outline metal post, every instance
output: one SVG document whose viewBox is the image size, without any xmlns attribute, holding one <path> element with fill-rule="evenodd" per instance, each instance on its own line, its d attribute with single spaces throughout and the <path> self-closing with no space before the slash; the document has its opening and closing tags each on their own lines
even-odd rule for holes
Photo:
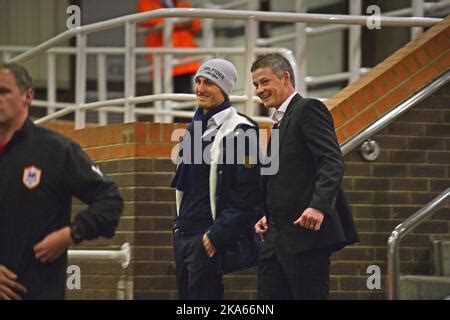
<svg viewBox="0 0 450 320">
<path fill-rule="evenodd" d="M 129 102 L 128 99 L 134 97 L 135 93 L 135 78 L 136 60 L 134 51 L 136 46 L 136 27 L 135 23 L 131 23 L 127 22 L 125 25 L 125 89 L 125 98 L 127 99 L 125 103 L 125 107 L 124 122 L 127 123 L 136 121 L 134 109 L 134 104 Z"/>
<path fill-rule="evenodd" d="M 97 56 L 97 97 L 98 101 L 102 101 L 107 100 L 107 82 L 106 59 L 106 54 L 100 52 Z M 98 114 L 99 116 L 99 124 L 103 126 L 107 124 L 108 120 L 107 119 L 107 111 L 101 109 Z"/>
<path fill-rule="evenodd" d="M 305 81 L 307 74 L 307 55 L 306 44 L 307 40 L 306 27 L 306 23 L 296 23 L 295 26 L 296 37 L 295 40 L 295 58 L 297 62 L 297 73 L 298 77 L 296 79 L 296 89 L 301 94 L 305 96 L 307 95 L 307 86 Z M 306 13 L 306 0 L 297 0 L 295 6 L 296 4 L 296 12 L 302 13 Z"/>
<path fill-rule="evenodd" d="M 86 34 L 78 33 L 77 36 L 77 46 L 76 61 L 77 65 L 76 72 L 76 84 L 75 93 L 76 97 L 75 102 L 76 106 L 75 113 L 75 129 L 81 129 L 85 127 L 85 110 L 80 110 L 79 106 L 85 103 L 86 95 L 86 46 L 87 38 Z"/>
<path fill-rule="evenodd" d="M 11 58 L 11 52 L 5 51 L 3 53 L 3 60 L 6 64 Z"/>
<path fill-rule="evenodd" d="M 400 273 L 399 258 L 399 240 L 398 235 L 399 237 L 398 231 L 394 230 L 393 234 L 396 234 L 393 236 L 391 235 L 388 240 L 388 300 L 397 300 L 399 297 L 399 284 L 398 277 Z"/>
<path fill-rule="evenodd" d="M 47 104 L 47 115 L 55 112 L 56 92 L 56 72 L 55 61 L 56 59 L 55 54 L 51 52 L 47 54 Z"/>
<path fill-rule="evenodd" d="M 124 243 L 119 250 L 68 250 L 68 255 L 69 259 L 78 259 L 103 261 L 107 261 L 111 260 L 120 261 L 122 268 L 126 269 L 130 265 L 131 259 L 131 248 L 129 243 Z"/>
<path fill-rule="evenodd" d="M 213 27 L 214 20 L 210 18 L 206 19 L 203 19 L 203 46 L 206 48 L 213 48 L 215 39 L 214 36 L 214 25 Z M 206 60 L 212 59 L 212 55 L 206 56 Z"/>
<path fill-rule="evenodd" d="M 245 112 L 246 116 L 251 116 L 254 114 L 252 98 L 254 94 L 254 88 L 251 81 L 250 76 L 250 71 L 251 65 L 255 57 L 255 53 L 254 50 L 256 45 L 257 33 L 257 24 L 256 20 L 254 16 L 251 16 L 246 20 L 245 33 L 246 48 L 245 53 L 245 67 L 244 71 L 245 77 L 245 93 L 247 97 Z"/>
<path fill-rule="evenodd" d="M 350 83 L 358 79 L 361 66 L 361 26 L 357 25 L 351 25 L 349 28 L 349 53 L 348 62 L 350 69 Z M 350 15 L 361 15 L 361 0 L 350 0 Z"/>
<path fill-rule="evenodd" d="M 172 76 L 173 78 L 172 68 L 172 64 L 173 54 L 164 54 L 164 89 L 165 93 L 173 93 Z M 175 18 L 166 18 L 164 23 L 163 36 L 164 48 L 172 48 L 172 36 L 174 25 Z M 164 115 L 163 118 L 165 123 L 173 122 L 173 116 L 168 115 Z M 164 101 L 164 110 L 171 110 L 171 101 Z"/>
<path fill-rule="evenodd" d="M 162 89 L 161 68 L 161 55 L 159 54 L 154 54 L 153 57 L 153 94 L 158 95 L 162 93 Z M 164 121 L 164 115 L 163 117 L 160 113 L 163 109 L 163 105 L 161 100 L 157 100 L 159 101 L 155 101 L 154 105 L 157 112 L 154 117 L 154 122 L 160 123 Z"/>
<path fill-rule="evenodd" d="M 412 17 L 424 17 L 424 1 L 422 0 L 412 0 Z M 422 33 L 423 31 L 423 27 L 412 27 L 411 32 L 411 39 L 413 39 L 418 36 L 418 34 Z"/>
</svg>

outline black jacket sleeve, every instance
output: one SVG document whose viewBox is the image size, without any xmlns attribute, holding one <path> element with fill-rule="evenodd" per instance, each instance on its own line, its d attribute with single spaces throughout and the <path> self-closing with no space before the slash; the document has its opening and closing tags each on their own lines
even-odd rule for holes
<svg viewBox="0 0 450 320">
<path fill-rule="evenodd" d="M 219 169 L 218 176 L 218 208 L 215 220 L 208 232 L 210 240 L 218 251 L 222 251 L 229 246 L 234 244 L 241 234 L 243 234 L 249 227 L 253 227 L 258 214 L 258 206 L 261 202 L 261 194 L 260 171 L 258 152 L 258 132 L 257 128 L 251 129 L 247 127 L 245 131 L 241 130 L 241 134 L 245 132 L 249 137 L 251 133 L 247 130 L 252 130 L 256 136 L 256 140 L 246 140 L 245 148 L 245 152 L 239 152 L 235 147 L 235 164 L 225 164 Z M 234 144 L 240 146 L 236 138 Z M 255 143 L 252 148 L 248 145 Z"/>
<path fill-rule="evenodd" d="M 123 209 L 123 200 L 119 193 L 118 189 L 114 182 L 108 178 L 104 176 L 98 168 L 81 149 L 80 146 L 74 143 L 70 143 L 67 149 L 65 157 L 65 185 L 70 193 L 88 205 L 87 209 L 83 210 L 76 215 L 72 224 L 76 226 L 82 238 L 87 240 L 94 239 L 100 236 L 111 238 L 114 234 L 119 222 L 120 217 Z"/>
<path fill-rule="evenodd" d="M 327 215 L 331 215 L 334 210 L 336 198 L 338 192 L 341 184 L 344 172 L 344 164 L 341 151 L 337 139 L 331 114 L 323 103 L 315 99 L 311 99 L 303 110 L 302 117 L 302 130 L 308 147 L 313 157 L 316 170 L 315 182 L 313 196 L 310 205 L 310 207 L 320 210 Z"/>
</svg>

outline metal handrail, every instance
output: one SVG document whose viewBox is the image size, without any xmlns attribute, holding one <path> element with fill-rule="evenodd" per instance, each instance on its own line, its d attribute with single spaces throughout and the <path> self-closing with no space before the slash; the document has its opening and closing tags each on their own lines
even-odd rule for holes
<svg viewBox="0 0 450 320">
<path fill-rule="evenodd" d="M 112 260 L 120 262 L 123 269 L 128 268 L 131 258 L 131 248 L 129 243 L 124 243 L 119 250 L 68 250 L 68 257 L 75 259 L 93 260 L 100 261 L 98 260 L 108 261 Z"/>
<path fill-rule="evenodd" d="M 81 110 L 86 111 L 90 110 L 90 111 L 116 105 L 123 105 L 127 100 L 129 103 L 138 104 L 159 101 L 195 101 L 196 97 L 195 94 L 158 94 L 156 95 L 148 95 L 129 98 L 120 98 L 88 103 L 77 106 L 74 104 L 68 104 L 62 109 L 34 121 L 35 124 L 42 124 L 55 119 L 62 117 L 75 111 L 77 107 Z M 179 116 L 192 116 L 194 112 L 181 111 L 159 110 L 152 109 L 143 111 L 145 110 L 136 111 L 137 113 L 148 114 L 161 114 Z M 235 95 L 230 95 L 230 102 L 241 103 L 247 101 L 248 97 L 244 95 L 239 96 Z M 251 116 L 256 121 L 264 123 L 272 123 L 273 121 L 268 117 Z M 260 97 L 252 96 L 252 102 L 261 103 Z"/>
<path fill-rule="evenodd" d="M 368 139 L 388 125 L 413 107 L 413 106 L 426 98 L 446 84 L 450 79 L 450 71 L 447 71 L 442 75 L 425 87 L 403 102 L 398 106 L 387 113 L 354 137 L 342 145 L 341 150 L 344 156 Z"/>
<path fill-rule="evenodd" d="M 429 217 L 445 204 L 449 203 L 450 195 L 450 188 L 447 189 L 422 208 L 396 227 L 392 232 L 388 240 L 388 253 L 387 257 L 388 267 L 388 299 L 393 300 L 397 300 L 399 297 L 399 279 L 400 269 L 399 248 L 400 240 L 403 238 L 427 218 Z"/>
<path fill-rule="evenodd" d="M 313 23 L 336 24 L 366 25 L 371 16 L 353 16 L 343 15 L 300 13 L 268 12 L 240 10 L 188 9 L 174 8 L 176 9 L 159 9 L 147 12 L 132 14 L 87 25 L 68 30 L 42 43 L 30 50 L 17 56 L 12 58 L 10 62 L 22 63 L 54 46 L 71 38 L 79 34 L 86 35 L 93 32 L 103 31 L 109 29 L 122 26 L 126 23 L 137 23 L 156 18 L 171 18 L 178 17 L 228 19 L 237 19 L 246 20 L 250 17 L 258 21 L 294 23 Z M 392 17 L 380 16 L 380 24 L 382 27 L 387 26 L 405 26 L 430 27 L 444 20 L 439 18 Z"/>
<path fill-rule="evenodd" d="M 311 27 L 306 27 L 305 30 L 306 34 L 311 35 L 318 35 L 329 32 L 336 31 L 345 30 L 350 27 L 347 25 L 325 25 L 327 26 Z M 295 39 L 298 35 L 294 32 L 290 32 L 278 36 L 274 36 L 269 38 L 261 38 L 257 39 L 257 44 L 262 46 L 275 44 L 283 41 L 287 41 Z M 434 12 L 441 9 L 450 8 L 450 3 L 448 0 L 447 2 L 435 3 L 423 3 L 424 11 L 429 13 Z M 392 11 L 382 12 L 381 14 L 384 16 L 410 16 L 413 12 L 413 8 L 410 7 L 408 8 Z"/>
<path fill-rule="evenodd" d="M 68 30 L 42 43 L 34 48 L 11 59 L 10 61 L 20 63 L 37 55 L 44 52 L 54 46 L 75 36 L 77 37 L 77 49 L 76 56 L 77 62 L 75 103 L 77 107 L 75 111 L 75 128 L 79 129 L 85 127 L 85 111 L 79 107 L 85 104 L 86 96 L 85 89 L 86 71 L 87 37 L 89 33 L 101 31 L 121 26 L 125 27 L 125 90 L 124 122 L 135 122 L 135 108 L 129 98 L 135 96 L 135 80 L 136 46 L 136 23 L 155 18 L 195 18 L 238 19 L 246 21 L 245 69 L 249 69 L 256 52 L 254 46 L 256 42 L 256 22 L 261 21 L 291 23 L 315 23 L 334 24 L 365 25 L 371 17 L 354 14 L 350 16 L 346 15 L 317 14 L 274 12 L 265 12 L 246 10 L 177 9 L 162 9 L 129 15 L 83 26 Z M 443 20 L 432 18 L 403 18 L 379 16 L 380 25 L 387 26 L 429 27 Z M 245 94 L 248 98 L 245 102 L 245 108 L 247 115 L 251 116 L 253 112 L 252 96 L 254 95 L 254 90 L 248 77 L 245 82 Z M 170 92 L 171 85 L 170 76 L 170 69 L 164 68 L 164 87 Z M 359 77 L 360 70 L 359 63 L 352 64 L 350 80 Z M 54 111 L 55 89 L 49 87 L 49 110 Z M 154 84 L 154 93 L 159 93 L 161 85 L 160 79 L 156 77 Z M 49 56 L 49 66 L 53 66 L 48 73 L 54 73 L 54 56 Z M 306 91 L 306 86 L 302 83 L 301 87 L 296 88 L 302 92 Z M 169 23 L 164 33 L 170 29 L 172 19 L 168 19 Z M 164 63 L 168 65 L 170 56 L 165 56 Z M 156 63 L 158 74 L 161 70 L 160 62 Z M 293 67 L 294 71 L 305 69 L 301 66 Z M 155 108 L 161 110 L 160 102 L 157 102 Z M 99 119 L 106 119 L 104 112 Z M 301 73 L 299 78 L 303 78 L 307 75 Z"/>
</svg>

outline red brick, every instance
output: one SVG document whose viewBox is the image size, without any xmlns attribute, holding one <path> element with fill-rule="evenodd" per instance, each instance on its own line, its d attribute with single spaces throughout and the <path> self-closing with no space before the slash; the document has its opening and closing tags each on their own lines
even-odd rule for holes
<svg viewBox="0 0 450 320">
<path fill-rule="evenodd" d="M 148 128 L 148 132 L 149 130 L 148 136 L 149 142 L 161 142 L 161 124 L 159 123 L 149 123 Z"/>
<path fill-rule="evenodd" d="M 444 40 L 446 37 L 442 34 L 440 34 L 436 36 L 425 46 L 425 50 L 427 51 L 428 55 L 434 58 L 435 58 L 444 52 L 449 49 L 449 42 Z"/>
<path fill-rule="evenodd" d="M 368 124 L 373 122 L 377 117 L 377 116 L 376 112 L 372 109 L 368 109 L 359 115 L 348 124 L 346 125 L 344 129 L 346 133 L 348 136 L 352 136 L 358 132 L 364 129 Z"/>
<path fill-rule="evenodd" d="M 411 92 L 415 92 L 417 91 L 424 86 L 430 81 L 436 77 L 442 72 L 439 67 L 439 63 L 437 60 L 436 62 L 426 67 L 417 73 L 409 80 L 404 84 L 408 89 Z"/>
<path fill-rule="evenodd" d="M 392 109 L 409 96 L 409 93 L 404 86 L 400 86 L 402 87 L 398 87 L 395 91 L 391 92 L 375 104 L 374 109 L 377 110 L 378 115 L 382 115 L 386 113 L 388 111 Z"/>
<path fill-rule="evenodd" d="M 172 142 L 171 141 L 172 132 L 176 129 L 176 126 L 173 125 L 175 124 L 169 123 L 163 123 L 165 124 L 161 124 L 162 134 L 162 142 L 168 143 Z"/>
<path fill-rule="evenodd" d="M 413 74 L 419 70 L 421 66 L 420 65 L 417 61 L 412 53 L 403 59 L 403 62 L 407 69 L 409 70 L 410 74 Z"/>
<path fill-rule="evenodd" d="M 393 72 L 396 78 L 399 82 L 403 82 L 404 81 L 410 77 L 410 73 L 401 62 L 399 62 L 391 69 Z"/>
<path fill-rule="evenodd" d="M 378 93 L 379 97 L 386 94 L 388 91 L 392 89 L 392 88 L 387 87 L 382 75 L 377 78 L 373 80 L 372 84 L 376 92 Z"/>
<path fill-rule="evenodd" d="M 338 140 L 340 144 L 341 144 L 346 141 L 348 136 L 345 134 L 343 129 L 340 129 L 336 131 L 337 137 Z"/>
<path fill-rule="evenodd" d="M 333 117 L 335 127 L 338 128 L 345 122 L 345 119 L 341 112 L 338 108 L 333 108 L 335 109 L 331 110 L 331 113 Z"/>
<path fill-rule="evenodd" d="M 337 108 L 341 110 L 344 117 L 348 120 L 352 118 L 356 115 L 356 113 L 351 103 L 347 100 L 345 101 L 337 107 Z"/>
<path fill-rule="evenodd" d="M 450 52 L 447 52 L 441 56 L 437 59 L 437 63 L 439 64 L 439 68 L 443 70 L 448 70 L 450 67 Z"/>
<path fill-rule="evenodd" d="M 149 157 L 166 158 L 170 158 L 171 152 L 174 146 L 174 144 L 161 143 L 154 143 L 152 144 L 140 144 L 136 145 L 136 152 L 135 156 L 140 157 Z"/>
<path fill-rule="evenodd" d="M 146 142 L 147 130 L 148 124 L 146 123 L 136 123 L 134 124 L 135 128 L 135 138 L 134 142 Z"/>
<path fill-rule="evenodd" d="M 413 53 L 416 59 L 421 65 L 425 65 L 429 63 L 433 58 L 429 56 L 423 47 L 419 48 Z"/>
</svg>

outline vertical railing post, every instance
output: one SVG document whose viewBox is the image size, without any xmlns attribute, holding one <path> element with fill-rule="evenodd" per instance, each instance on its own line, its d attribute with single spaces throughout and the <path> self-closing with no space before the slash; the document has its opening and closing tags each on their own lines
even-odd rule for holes
<svg viewBox="0 0 450 320">
<path fill-rule="evenodd" d="M 359 78 L 361 65 L 361 26 L 357 25 L 351 25 L 349 28 L 349 52 L 348 63 L 350 70 L 350 79 L 349 83 L 353 82 Z M 361 0 L 350 0 L 350 15 L 361 15 L 361 9 L 362 7 Z"/>
<path fill-rule="evenodd" d="M 107 100 L 107 82 L 106 59 L 106 53 L 98 53 L 97 56 L 97 97 L 98 101 L 102 101 Z M 104 110 L 100 110 L 98 114 L 99 118 L 99 124 L 103 126 L 103 125 L 107 125 L 108 120 L 107 117 L 107 112 Z"/>
<path fill-rule="evenodd" d="M 306 75 L 307 77 L 307 53 L 306 46 L 307 40 L 306 27 L 306 23 L 295 23 L 295 29 L 297 37 L 295 39 L 295 58 L 297 62 L 297 69 L 296 88 L 302 95 L 306 96 L 307 94 Z M 297 0 L 295 4 L 296 6 L 296 12 L 301 13 L 306 13 L 306 0 Z"/>
<path fill-rule="evenodd" d="M 247 116 L 251 116 L 254 114 L 252 98 L 254 94 L 254 88 L 250 76 L 250 71 L 251 65 L 255 57 L 255 50 L 257 35 L 257 24 L 256 20 L 254 16 L 247 17 L 245 28 L 245 41 L 246 46 L 245 55 L 245 68 L 244 72 L 245 76 L 245 92 L 247 99 L 245 109 L 245 113 Z"/>
<path fill-rule="evenodd" d="M 54 53 L 50 52 L 47 55 L 47 114 L 51 114 L 55 112 L 56 94 L 56 66 L 55 62 L 56 58 Z"/>
<path fill-rule="evenodd" d="M 134 97 L 135 93 L 135 80 L 136 58 L 135 54 L 136 40 L 136 24 L 128 22 L 125 25 L 125 89 L 124 87 L 126 100 L 125 105 L 125 109 L 124 122 L 127 123 L 136 121 L 134 109 L 134 104 L 130 103 L 128 99 Z"/>
<path fill-rule="evenodd" d="M 400 239 L 398 238 L 399 234 L 394 232 L 394 236 L 391 235 L 388 240 L 388 283 L 388 300 L 399 300 L 399 277 L 400 273 L 399 258 L 399 243 Z"/>
<path fill-rule="evenodd" d="M 412 0 L 412 17 L 424 17 L 424 1 L 422 0 Z M 418 36 L 418 34 L 422 33 L 423 31 L 423 27 L 412 27 L 411 32 L 411 40 Z"/>
<path fill-rule="evenodd" d="M 10 60 L 12 55 L 11 56 L 11 52 L 5 51 L 3 53 L 3 61 L 6 63 Z"/>
<path fill-rule="evenodd" d="M 77 66 L 76 71 L 75 104 L 76 104 L 75 115 L 75 129 L 81 129 L 85 127 L 85 123 L 86 119 L 84 110 L 80 110 L 80 106 L 85 103 L 86 95 L 86 50 L 87 36 L 82 33 L 77 33 L 77 43 L 76 62 Z"/>
<path fill-rule="evenodd" d="M 161 55 L 159 54 L 153 54 L 153 94 L 157 95 L 162 93 L 162 87 L 161 70 L 162 72 L 161 65 Z M 163 105 L 161 100 L 159 100 L 154 102 L 154 105 L 157 112 L 154 117 L 154 122 L 155 122 L 159 123 L 164 122 L 164 118 L 160 113 L 163 109 Z"/>
<path fill-rule="evenodd" d="M 173 93 L 173 85 L 172 83 L 173 75 L 172 68 L 173 70 L 172 64 L 173 54 L 164 54 L 164 93 Z M 163 42 L 165 48 L 172 48 L 172 36 L 174 25 L 175 18 L 166 18 L 165 20 L 163 32 Z M 173 116 L 165 115 L 163 117 L 165 123 L 169 123 L 173 121 Z M 164 110 L 171 110 L 171 101 L 167 100 L 164 103 Z"/>
<path fill-rule="evenodd" d="M 213 26 L 214 20 L 210 18 L 206 18 L 208 19 L 203 19 L 203 29 L 202 27 L 203 33 L 203 46 L 206 48 L 213 48 L 214 44 L 214 24 Z M 212 56 L 210 55 L 206 57 L 206 61 L 212 58 Z"/>
</svg>

